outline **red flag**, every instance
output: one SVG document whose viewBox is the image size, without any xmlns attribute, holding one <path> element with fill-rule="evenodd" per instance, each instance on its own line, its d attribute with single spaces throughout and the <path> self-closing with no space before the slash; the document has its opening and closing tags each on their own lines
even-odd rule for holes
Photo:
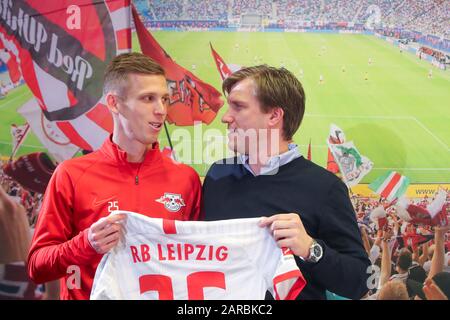
<svg viewBox="0 0 450 320">
<path fill-rule="evenodd" d="M 345 142 L 345 135 L 343 131 L 338 127 L 334 124 L 330 124 L 330 131 L 328 139 L 328 143 L 331 144 L 341 144 Z M 334 157 L 329 146 L 328 151 L 327 166 L 327 170 L 335 174 L 339 173 L 339 167 L 335 161 Z"/>
<path fill-rule="evenodd" d="M 15 0 L 3 3 L 3 13 L 0 17 L 0 38 L 8 52 L 14 55 L 20 66 L 23 78 L 38 102 L 47 120 L 54 123 L 70 140 L 74 144 L 85 150 L 94 150 L 99 148 L 112 130 L 112 118 L 103 100 L 102 88 L 104 73 L 109 62 L 118 54 L 131 51 L 131 36 L 129 0 L 63 0 L 53 1 L 31 0 Z M 75 12 L 67 9 L 76 8 Z"/>
<path fill-rule="evenodd" d="M 339 172 L 339 168 L 329 148 L 328 147 L 328 152 L 327 167 L 326 169 L 331 172 L 335 174 L 336 174 Z"/>
<path fill-rule="evenodd" d="M 214 49 L 211 43 L 210 44 L 211 51 L 218 70 L 221 77 L 222 81 L 226 78 L 230 76 L 233 73 L 224 61 Z"/>
<path fill-rule="evenodd" d="M 40 193 L 44 193 L 48 183 L 55 168 L 55 166 L 47 155 L 42 152 L 36 152 L 21 157 L 17 160 L 8 164 L 4 168 L 4 173 L 20 184 L 25 188 L 32 191 Z"/>
<path fill-rule="evenodd" d="M 409 204 L 406 210 L 411 218 L 411 223 L 428 225 L 435 226 L 444 226 L 448 225 L 448 219 L 446 210 L 446 206 L 445 204 L 439 212 L 433 217 L 428 210 L 419 206 L 413 204 Z"/>
<path fill-rule="evenodd" d="M 387 217 L 387 213 L 384 208 L 384 207 L 380 205 L 372 210 L 369 216 L 370 220 L 376 224 L 378 230 L 385 230 L 389 227 Z"/>
<path fill-rule="evenodd" d="M 433 239 L 435 235 L 431 235 L 411 234 L 406 234 L 402 236 L 397 236 L 397 240 L 399 245 L 399 248 L 401 248 L 409 246 L 414 250 L 418 247 L 417 246 L 429 241 Z"/>
<path fill-rule="evenodd" d="M 28 123 L 25 124 L 20 126 L 18 126 L 14 124 L 11 125 L 12 145 L 12 152 L 10 158 L 11 159 L 13 159 L 18 150 L 25 139 L 29 131 L 30 127 Z"/>
<path fill-rule="evenodd" d="M 218 111 L 223 105 L 220 92 L 210 85 L 203 82 L 193 74 L 184 68 L 175 63 L 153 37 L 143 24 L 134 6 L 132 6 L 132 11 L 138 37 L 142 52 L 160 64 L 165 70 L 169 88 L 170 96 L 170 105 L 168 110 L 167 121 L 180 126 L 186 126 L 193 125 L 195 121 L 201 121 L 207 124 L 211 123 L 214 119 Z"/>
<path fill-rule="evenodd" d="M 308 146 L 307 160 L 308 159 L 310 162 L 312 158 L 311 149 L 311 138 Z"/>
<path fill-rule="evenodd" d="M 407 202 L 406 198 L 402 198 L 396 206 L 396 210 L 397 214 L 402 220 L 407 221 L 411 223 L 418 224 L 434 226 L 444 226 L 448 225 L 447 207 L 450 207 L 446 200 L 447 196 L 447 192 L 444 190 L 440 190 L 431 204 L 429 204 L 426 208 L 413 204 Z"/>
</svg>

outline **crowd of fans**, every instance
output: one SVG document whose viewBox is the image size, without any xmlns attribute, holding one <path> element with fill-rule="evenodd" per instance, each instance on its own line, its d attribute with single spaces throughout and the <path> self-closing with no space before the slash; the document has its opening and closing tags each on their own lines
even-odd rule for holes
<svg viewBox="0 0 450 320">
<path fill-rule="evenodd" d="M 149 11 L 150 17 L 154 20 L 177 20 L 183 17 L 183 2 L 178 1 L 174 0 L 157 0 L 153 1 L 149 1 Z"/>
<path fill-rule="evenodd" d="M 409 30 L 419 31 L 424 34 L 431 34 L 440 37 L 444 37 L 448 38 L 450 35 L 450 31 L 448 25 L 450 14 L 450 3 L 447 1 L 421 0 L 406 0 L 391 13 L 391 14 L 385 17 L 385 22 L 387 26 L 394 27 L 398 27 Z"/>
<path fill-rule="evenodd" d="M 57 299 L 59 295 L 59 288 L 57 283 L 53 282 L 42 285 L 35 285 L 29 278 L 27 273 L 25 261 L 26 261 L 32 235 L 42 201 L 42 194 L 36 193 L 25 189 L 16 182 L 3 173 L 3 162 L 0 159 L 0 300 L 7 300 L 24 299 L 28 300 L 43 299 Z"/>
<path fill-rule="evenodd" d="M 234 1 L 230 1 L 232 8 L 232 13 L 231 11 L 232 16 L 236 16 L 238 17 L 242 14 L 253 13 L 257 12 L 259 14 L 266 16 L 271 15 L 272 11 L 272 1 L 256 0 L 257 1 L 251 0 L 236 0 Z"/>
<path fill-rule="evenodd" d="M 429 225 L 421 223 L 413 223 L 403 220 L 397 212 L 398 208 L 382 198 L 374 199 L 366 198 L 353 195 L 351 199 L 354 206 L 364 245 L 372 263 L 368 285 L 370 290 L 364 299 L 392 300 L 427 299 L 435 299 L 441 294 L 441 299 L 450 299 L 450 225 Z M 422 208 L 428 208 L 435 198 L 426 196 L 422 198 L 413 199 L 411 203 Z M 450 212 L 450 193 L 446 191 L 446 198 L 442 210 L 443 214 L 448 216 Z M 374 212 L 379 210 L 386 212 L 386 219 L 383 224 L 374 217 Z"/>
<path fill-rule="evenodd" d="M 36 192 L 30 191 L 24 188 L 19 184 L 4 173 L 2 168 L 4 164 L 0 159 L 0 185 L 4 191 L 8 194 L 13 201 L 24 208 L 27 214 L 27 218 L 29 222 L 30 227 L 33 228 L 36 222 L 37 216 L 42 200 L 42 194 Z"/>
<path fill-rule="evenodd" d="M 313 23 L 317 24 L 345 22 L 360 25 L 366 25 L 369 20 L 375 23 L 374 27 L 407 29 L 444 38 L 450 38 L 450 31 L 448 27 L 448 22 L 450 18 L 450 2 L 442 0 L 366 0 L 359 1 L 353 0 L 326 0 L 318 1 L 308 0 L 299 2 L 294 0 L 278 0 L 274 1 L 264 0 L 231 0 L 225 1 L 217 0 L 198 1 L 194 0 L 174 1 L 158 0 L 154 1 L 142 0 L 133 0 L 144 19 L 149 21 L 180 20 L 189 20 L 193 21 L 200 20 L 233 21 L 245 14 L 252 14 L 256 13 L 270 20 L 270 25 L 277 25 L 281 27 L 289 27 L 293 25 Z"/>
<path fill-rule="evenodd" d="M 325 0 L 323 10 L 321 10 L 318 20 L 329 21 L 344 21 L 353 22 L 357 17 L 358 11 L 362 9 L 364 2 L 362 1 L 358 4 L 359 6 L 355 12 L 355 5 L 354 7 L 355 2 L 350 0 L 331 0 L 326 2 Z"/>
<path fill-rule="evenodd" d="M 396 206 L 381 198 L 370 198 L 352 193 L 351 197 L 364 245 L 372 264 L 368 271 L 369 279 L 367 283 L 369 291 L 363 299 L 379 299 L 396 300 L 419 299 L 450 299 L 450 225 L 428 225 L 411 223 L 401 219 L 396 211 Z M 1 169 L 2 165 L 0 160 L 0 230 L 3 230 L 0 260 L 0 269 L 5 270 L 6 266 L 13 265 L 16 271 L 23 276 L 23 283 L 28 282 L 29 290 L 25 291 L 22 296 L 11 296 L 0 290 L 0 299 L 24 298 L 29 299 L 57 299 L 59 290 L 57 282 L 48 283 L 43 286 L 35 286 L 27 277 L 24 261 L 6 261 L 12 256 L 26 258 L 27 247 L 38 215 L 42 200 L 42 194 L 32 192 L 25 189 L 5 175 Z M 435 199 L 435 196 L 410 199 L 411 203 L 422 208 L 428 208 Z M 378 219 L 373 219 L 375 210 L 385 210 L 387 219 L 383 226 Z M 442 211 L 450 218 L 450 192 L 446 191 L 446 197 Z M 0 285 L 7 280 L 5 271 L 0 278 Z M 21 227 L 18 223 L 20 214 L 25 217 Z M 26 233 L 25 238 L 17 235 L 21 233 Z M 10 218 L 16 216 L 14 220 Z M 13 239 L 16 243 L 12 244 Z"/>
<path fill-rule="evenodd" d="M 198 17 L 200 18 L 195 20 L 205 19 L 203 20 L 213 20 L 226 21 L 228 16 L 228 4 L 226 1 L 222 1 L 208 0 L 204 1 L 190 0 L 185 0 L 185 12 L 187 17 Z"/>
</svg>

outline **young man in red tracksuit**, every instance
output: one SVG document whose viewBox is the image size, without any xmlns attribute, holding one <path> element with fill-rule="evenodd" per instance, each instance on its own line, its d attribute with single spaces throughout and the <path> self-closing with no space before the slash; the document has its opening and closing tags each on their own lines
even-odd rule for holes
<svg viewBox="0 0 450 320">
<path fill-rule="evenodd" d="M 118 243 L 124 216 L 107 217 L 111 211 L 119 209 L 137 212 L 148 216 L 181 220 L 198 220 L 200 215 L 201 185 L 199 177 L 193 169 L 185 165 L 176 163 L 161 154 L 157 139 L 166 117 L 169 97 L 164 70 L 147 56 L 137 53 L 130 53 L 117 56 L 108 67 L 105 74 L 104 91 L 107 105 L 112 114 L 114 125 L 113 133 L 100 149 L 90 154 L 63 162 L 58 166 L 49 183 L 40 212 L 28 258 L 28 274 L 37 284 L 61 278 L 61 299 L 89 299 L 96 268 L 103 255 Z"/>
</svg>

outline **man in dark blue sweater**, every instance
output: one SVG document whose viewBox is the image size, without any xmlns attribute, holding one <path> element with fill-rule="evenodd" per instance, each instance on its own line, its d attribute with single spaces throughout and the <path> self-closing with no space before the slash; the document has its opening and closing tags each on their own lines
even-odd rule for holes
<svg viewBox="0 0 450 320">
<path fill-rule="evenodd" d="M 226 79 L 223 84 L 223 90 L 227 96 L 229 106 L 221 121 L 228 125 L 229 148 L 240 155 L 215 163 L 209 170 L 204 182 L 204 213 L 207 220 L 259 217 L 263 216 L 260 227 L 269 227 L 279 246 L 291 249 L 307 282 L 305 289 L 299 294 L 298 299 L 326 299 L 326 290 L 341 296 L 359 300 L 368 290 L 367 284 L 369 260 L 364 248 L 347 188 L 336 176 L 302 157 L 296 145 L 292 143 L 292 137 L 299 127 L 305 111 L 305 95 L 301 84 L 292 73 L 283 68 L 279 69 L 264 65 L 241 69 Z"/>
</svg>

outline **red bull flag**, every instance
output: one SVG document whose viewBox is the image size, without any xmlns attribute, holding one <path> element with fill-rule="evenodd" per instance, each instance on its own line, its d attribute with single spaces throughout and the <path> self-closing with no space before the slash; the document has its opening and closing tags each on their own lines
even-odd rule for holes
<svg viewBox="0 0 450 320">
<path fill-rule="evenodd" d="M 232 72 L 220 55 L 215 51 L 211 43 L 210 44 L 211 52 L 218 70 L 221 77 L 222 81 L 226 78 L 232 74 Z"/>
<path fill-rule="evenodd" d="M 211 123 L 219 110 L 223 105 L 220 92 L 210 85 L 202 81 L 189 71 L 175 63 L 172 59 L 153 37 L 145 27 L 140 19 L 136 9 L 132 6 L 133 17 L 138 37 L 142 52 L 160 64 L 165 69 L 169 89 L 170 99 L 170 104 L 168 109 L 167 122 L 175 124 L 179 126 L 188 126 L 193 125 L 197 120 L 207 124 Z"/>
<path fill-rule="evenodd" d="M 37 101 L 47 120 L 53 122 L 72 143 L 86 150 L 94 150 L 100 147 L 113 128 L 111 116 L 102 99 L 102 89 L 104 72 L 110 60 L 115 56 L 131 50 L 130 0 L 63 0 L 53 1 L 31 0 L 0 1 L 0 37 L 5 47 L 17 60 L 24 79 Z"/>
</svg>

